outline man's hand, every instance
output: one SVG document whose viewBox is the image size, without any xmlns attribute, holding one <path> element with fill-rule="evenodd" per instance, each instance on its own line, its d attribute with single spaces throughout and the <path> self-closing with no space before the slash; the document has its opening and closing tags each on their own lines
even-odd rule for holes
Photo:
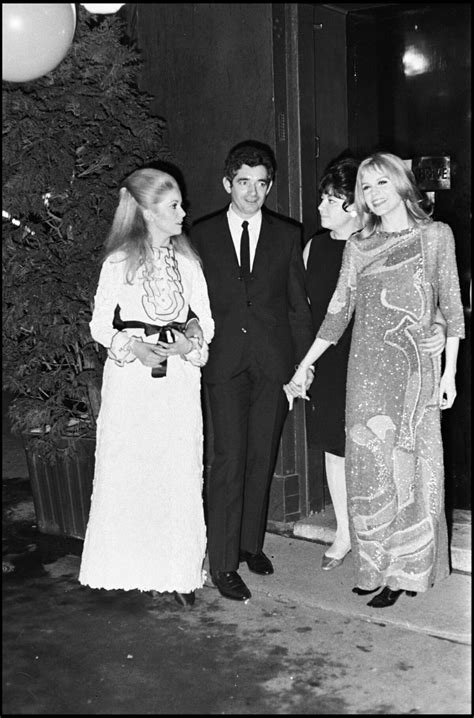
<svg viewBox="0 0 474 718">
<path fill-rule="evenodd" d="M 446 326 L 438 323 L 433 323 L 430 328 L 430 335 L 421 340 L 419 344 L 421 351 L 434 357 L 439 356 L 444 350 L 446 342 Z"/>
<path fill-rule="evenodd" d="M 189 339 L 193 338 L 197 338 L 199 347 L 203 347 L 204 338 L 202 329 L 197 318 L 193 317 L 193 318 L 189 320 L 185 329 L 184 332 L 185 337 Z"/>
</svg>

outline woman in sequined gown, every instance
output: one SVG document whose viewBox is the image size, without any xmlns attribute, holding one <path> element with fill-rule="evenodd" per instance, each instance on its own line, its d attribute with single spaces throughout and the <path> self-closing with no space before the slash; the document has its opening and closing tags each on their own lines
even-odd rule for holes
<svg viewBox="0 0 474 718">
<path fill-rule="evenodd" d="M 147 168 L 133 172 L 120 189 L 120 199 L 108 237 L 90 325 L 92 337 L 108 349 L 103 378 L 101 407 L 98 419 L 95 473 L 90 514 L 83 549 L 79 581 L 93 588 L 172 592 L 183 607 L 194 604 L 195 590 L 203 586 L 206 539 L 202 495 L 203 471 L 203 431 L 200 391 L 200 367 L 206 362 L 214 328 L 205 281 L 199 261 L 182 232 L 184 214 L 180 190 L 174 178 L 160 170 Z M 186 323 L 190 305 L 199 319 Z"/>
<path fill-rule="evenodd" d="M 350 548 L 349 522 L 347 504 L 345 470 L 345 411 L 347 370 L 351 341 L 352 319 L 339 341 L 320 357 L 314 379 L 311 386 L 310 399 L 306 406 L 306 422 L 308 443 L 311 447 L 324 451 L 326 477 L 336 521 L 336 532 L 334 541 L 322 557 L 322 570 L 332 570 L 341 565 Z M 339 276 L 344 248 L 349 237 L 361 228 L 361 221 L 355 208 L 354 197 L 357 172 L 360 161 L 344 154 L 330 162 L 319 183 L 320 199 L 318 207 L 322 227 L 327 230 L 311 238 L 304 247 L 303 256 L 306 269 L 305 284 L 310 303 L 315 334 L 323 321 Z M 428 336 L 420 342 L 420 348 L 434 356 L 442 353 L 445 343 L 445 324 L 442 316 L 439 312 Z"/>
<path fill-rule="evenodd" d="M 440 410 L 452 407 L 456 395 L 455 378 L 459 339 L 464 337 L 464 323 L 452 230 L 445 223 L 432 221 L 423 209 L 413 176 L 401 159 L 389 153 L 377 153 L 363 160 L 358 170 L 355 197 L 358 210 L 364 222 L 364 230 L 346 243 L 338 283 L 315 341 L 285 389 L 290 402 L 303 395 L 308 379 L 308 367 L 339 339 L 354 314 L 354 323 L 348 369 L 346 408 L 346 474 L 351 540 L 357 584 L 353 592 L 362 595 L 382 589 L 368 604 L 374 607 L 392 606 L 404 590 L 410 595 L 425 591 L 449 574 L 448 544 L 444 505 L 444 476 Z M 438 306 L 448 324 L 442 375 L 440 359 L 421 352 L 419 343 L 434 320 Z"/>
</svg>

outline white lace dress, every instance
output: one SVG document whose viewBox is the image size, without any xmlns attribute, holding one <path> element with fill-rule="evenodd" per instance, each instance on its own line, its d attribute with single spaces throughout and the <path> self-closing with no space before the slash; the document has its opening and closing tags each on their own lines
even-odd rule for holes
<svg viewBox="0 0 474 718">
<path fill-rule="evenodd" d="M 125 283 L 123 255 L 117 253 L 105 261 L 101 271 L 90 328 L 92 337 L 108 349 L 108 358 L 104 367 L 101 408 L 98 419 L 95 472 L 90 514 L 83 549 L 79 581 L 93 588 L 190 592 L 202 586 L 205 579 L 203 568 L 206 540 L 202 495 L 203 479 L 203 427 L 201 403 L 201 366 L 205 363 L 214 330 L 205 280 L 199 263 L 175 253 L 171 247 L 154 251 L 154 260 L 139 270 L 132 284 Z M 163 325 L 173 321 L 186 322 L 189 305 L 199 318 L 205 340 L 203 349 L 196 347 L 186 360 L 177 355 L 169 358 L 166 377 L 156 378 L 127 348 L 131 336 L 156 344 L 156 336 L 146 337 L 142 329 L 128 329 L 118 332 L 111 326 L 117 303 L 121 309 L 121 319 Z"/>
</svg>

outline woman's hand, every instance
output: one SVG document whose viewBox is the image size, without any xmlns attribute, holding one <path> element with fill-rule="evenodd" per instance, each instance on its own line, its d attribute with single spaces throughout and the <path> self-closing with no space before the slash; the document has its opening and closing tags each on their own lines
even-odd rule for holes
<svg viewBox="0 0 474 718">
<path fill-rule="evenodd" d="M 292 411 L 294 399 L 301 398 L 308 400 L 309 398 L 306 393 L 313 380 L 314 375 L 314 371 L 311 366 L 307 368 L 299 366 L 289 383 L 283 387 L 289 403 L 289 409 Z"/>
<path fill-rule="evenodd" d="M 158 355 L 162 357 L 162 360 L 174 355 L 184 355 L 191 351 L 194 347 L 192 341 L 185 336 L 185 334 L 176 330 L 170 330 L 175 341 L 171 343 L 161 342 L 159 340 L 155 346 L 155 350 Z"/>
<path fill-rule="evenodd" d="M 299 396 L 308 399 L 305 392 L 309 389 L 314 377 L 314 368 L 311 366 L 306 367 L 302 366 L 298 366 L 290 382 L 290 384 L 294 390 L 298 392 L 295 396 Z"/>
<path fill-rule="evenodd" d="M 446 327 L 438 323 L 434 323 L 430 329 L 430 336 L 426 337 L 419 342 L 419 345 L 422 352 L 430 355 L 433 357 L 439 356 L 444 350 L 446 342 Z"/>
<path fill-rule="evenodd" d="M 445 371 L 441 377 L 439 393 L 439 402 L 441 410 L 447 409 L 451 408 L 456 397 L 455 375 L 450 371 Z"/>
<path fill-rule="evenodd" d="M 166 357 L 161 356 L 156 350 L 156 345 L 141 341 L 142 340 L 134 340 L 131 349 L 132 352 L 144 366 L 154 368 L 160 365 Z"/>
</svg>

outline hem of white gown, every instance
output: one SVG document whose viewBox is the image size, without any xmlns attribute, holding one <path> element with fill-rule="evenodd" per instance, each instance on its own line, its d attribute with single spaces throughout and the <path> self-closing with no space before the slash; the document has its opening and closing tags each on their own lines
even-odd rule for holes
<svg viewBox="0 0 474 718">
<path fill-rule="evenodd" d="M 189 584 L 174 585 L 166 584 L 162 584 L 158 585 L 149 583 L 142 583 L 139 585 L 122 583 L 121 585 L 104 582 L 95 582 L 79 577 L 79 583 L 92 589 L 113 590 L 122 590 L 126 591 L 137 590 L 142 592 L 151 591 L 155 591 L 159 593 L 172 593 L 175 591 L 182 593 L 188 593 L 203 588 L 207 577 L 207 572 L 203 570 L 200 581 Z"/>
</svg>

